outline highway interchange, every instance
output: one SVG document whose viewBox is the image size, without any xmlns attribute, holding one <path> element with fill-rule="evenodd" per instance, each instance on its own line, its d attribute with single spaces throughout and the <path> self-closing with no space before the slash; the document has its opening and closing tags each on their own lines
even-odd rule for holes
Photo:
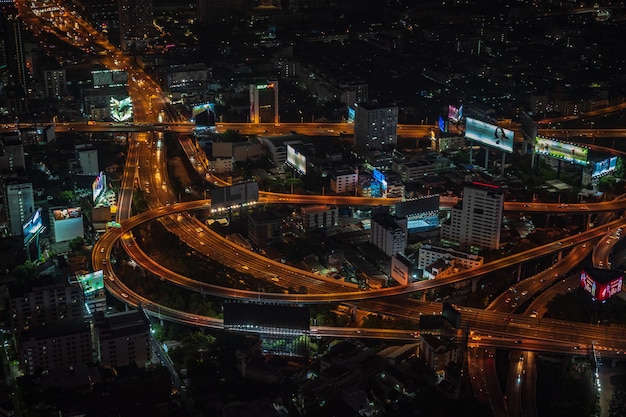
<svg viewBox="0 0 626 417">
<path fill-rule="evenodd" d="M 578 284 L 575 280 L 562 280 L 592 249 L 599 240 L 602 253 L 593 253 L 594 264 L 608 264 L 608 251 L 612 245 L 602 245 L 624 221 L 613 220 L 583 233 L 496 261 L 452 277 L 372 291 L 361 291 L 347 283 L 321 277 L 263 257 L 236 245 L 213 232 L 188 213 L 209 208 L 209 200 L 178 203 L 167 183 L 167 167 L 164 152 L 155 146 L 165 132 L 192 134 L 193 126 L 176 115 L 159 86 L 84 21 L 71 13 L 65 13 L 64 18 L 76 22 L 75 27 L 84 30 L 82 38 L 87 44 L 98 45 L 100 63 L 111 69 L 124 69 L 129 72 L 129 88 L 136 112 L 133 125 L 101 123 L 61 123 L 54 126 L 57 132 L 73 131 L 82 132 L 113 131 L 136 132 L 130 144 L 118 199 L 118 218 L 121 228 L 113 228 L 101 236 L 93 251 L 92 262 L 96 270 L 102 265 L 108 291 L 129 305 L 140 306 L 155 316 L 197 326 L 224 328 L 221 320 L 167 308 L 134 292 L 116 277 L 111 261 L 114 249 L 123 248 L 142 268 L 177 285 L 199 292 L 223 297 L 262 301 L 300 303 L 349 302 L 363 310 L 411 319 L 441 312 L 441 304 L 414 300 L 403 295 L 465 280 L 476 279 L 489 272 L 512 267 L 550 253 L 556 253 L 559 259 L 552 268 L 521 282 L 514 290 L 499 297 L 485 310 L 456 306 L 462 314 L 463 327 L 472 331 L 469 357 L 481 360 L 470 364 L 470 373 L 476 381 L 492 384 L 495 378 L 485 376 L 485 372 L 494 372 L 488 365 L 492 348 L 519 349 L 523 343 L 523 360 L 512 354 L 511 369 L 521 372 L 511 372 L 512 385 L 516 385 L 523 369 L 525 378 L 535 379 L 532 351 L 587 355 L 587 348 L 593 344 L 607 357 L 621 357 L 626 349 L 626 327 L 566 322 L 542 318 L 547 299 Z M 143 252 L 132 236 L 133 228 L 156 219 L 199 253 L 216 260 L 230 260 L 227 266 L 270 280 L 278 275 L 284 287 L 306 285 L 308 294 L 264 293 L 218 287 L 182 276 L 159 265 Z M 246 133 L 269 134 L 299 133 L 334 136 L 353 133 L 350 124 L 301 124 L 272 125 L 218 124 L 217 130 L 239 130 Z M 626 199 L 606 203 L 561 205 L 538 203 L 505 203 L 505 210 L 513 212 L 549 212 L 560 214 L 618 212 L 626 209 Z M 264 203 L 364 205 L 394 204 L 394 201 L 356 199 L 352 197 L 302 196 L 261 193 L 260 201 Z M 312 327 L 310 332 L 319 336 L 415 340 L 416 332 L 407 330 L 359 329 Z M 533 402 L 532 398 L 521 400 L 520 391 L 507 388 L 517 399 L 508 398 L 508 402 L 494 401 L 495 385 L 490 387 L 488 396 L 496 415 L 520 415 L 514 404 Z M 540 133 L 549 136 L 589 136 L 626 137 L 626 128 L 610 131 L 582 130 L 574 134 L 543 128 Z M 137 185 L 150 191 L 146 193 L 150 210 L 136 216 L 131 214 L 132 194 Z M 403 126 L 399 127 L 399 135 L 418 138 L 427 136 L 434 126 Z M 17 4 L 30 27 L 45 26 L 21 1 Z M 521 297 L 536 297 L 521 315 L 507 298 Z M 14 130 L 18 126 L 3 126 L 0 130 Z M 570 251 L 561 259 L 565 250 Z"/>
</svg>

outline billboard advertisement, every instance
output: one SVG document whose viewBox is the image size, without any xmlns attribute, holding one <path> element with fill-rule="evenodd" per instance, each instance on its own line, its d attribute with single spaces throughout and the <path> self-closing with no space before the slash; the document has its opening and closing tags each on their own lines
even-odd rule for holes
<svg viewBox="0 0 626 417">
<path fill-rule="evenodd" d="M 590 293 L 595 300 L 600 301 L 605 301 L 612 296 L 622 291 L 623 277 L 621 272 L 609 270 L 597 270 L 595 269 L 591 271 L 581 271 L 580 282 L 580 286 L 586 291 Z M 615 276 L 611 279 L 604 279 L 607 274 Z M 601 280 L 594 277 L 592 274 L 598 275 Z"/>
<path fill-rule="evenodd" d="M 93 84 L 94 88 L 102 87 L 106 87 L 123 86 L 128 85 L 128 75 L 126 71 L 120 70 L 92 70 L 92 76 Z"/>
<path fill-rule="evenodd" d="M 375 168 L 372 172 L 373 179 L 378 183 L 380 184 L 381 188 L 380 196 L 381 195 L 385 195 L 387 190 L 388 184 L 385 175 L 380 171 L 376 169 Z"/>
<path fill-rule="evenodd" d="M 24 244 L 26 244 L 29 242 L 40 233 L 45 229 L 42 222 L 41 208 L 38 208 L 23 225 L 22 230 L 23 228 Z"/>
<path fill-rule="evenodd" d="M 535 139 L 535 145 L 534 149 L 535 153 L 566 161 L 579 165 L 586 166 L 588 162 L 588 148 L 578 145 L 538 136 Z"/>
<path fill-rule="evenodd" d="M 306 175 L 306 171 L 307 165 L 306 156 L 297 149 L 291 145 L 287 145 L 287 160 L 286 158 L 287 163 L 302 175 Z"/>
<path fill-rule="evenodd" d="M 608 174 L 616 169 L 617 161 L 617 156 L 615 156 L 598 162 L 594 162 L 593 165 L 592 177 L 597 177 L 602 176 Z"/>
<path fill-rule="evenodd" d="M 100 172 L 100 173 L 96 178 L 92 184 L 92 193 L 93 203 L 95 204 L 98 198 L 106 187 L 106 176 L 104 172 Z"/>
<path fill-rule="evenodd" d="M 192 122 L 196 122 L 195 123 L 197 127 L 204 127 L 215 126 L 216 117 L 215 114 L 215 107 L 214 103 L 204 103 L 197 105 L 193 106 L 192 111 Z"/>
<path fill-rule="evenodd" d="M 52 210 L 54 220 L 56 221 L 65 220 L 69 219 L 82 217 L 82 212 L 80 207 L 72 207 L 68 208 L 58 208 Z"/>
<path fill-rule="evenodd" d="M 507 129 L 471 118 L 467 117 L 466 119 L 465 132 L 465 137 L 483 144 L 487 146 L 501 150 L 505 152 L 513 153 L 514 133 L 512 130 Z"/>
<path fill-rule="evenodd" d="M 448 120 L 452 121 L 454 123 L 458 123 L 461 117 L 461 114 L 460 109 L 455 106 L 449 105 L 448 108 Z"/>
<path fill-rule="evenodd" d="M 91 273 L 86 274 L 76 275 L 76 279 L 79 283 L 85 295 L 104 289 L 104 275 L 102 270 L 98 270 Z"/>
<path fill-rule="evenodd" d="M 69 241 L 77 237 L 84 237 L 82 212 L 80 207 L 72 207 L 66 208 L 58 207 L 58 208 L 51 209 L 51 215 L 52 226 L 54 233 L 55 242 Z"/>
<path fill-rule="evenodd" d="M 119 100 L 111 96 L 109 106 L 112 120 L 118 122 L 124 122 L 129 121 L 133 119 L 133 107 L 131 98 L 127 97 Z"/>
</svg>

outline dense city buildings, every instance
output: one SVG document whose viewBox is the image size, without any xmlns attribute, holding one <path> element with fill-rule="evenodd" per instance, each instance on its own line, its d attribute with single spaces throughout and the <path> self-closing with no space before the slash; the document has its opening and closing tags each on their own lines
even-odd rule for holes
<svg viewBox="0 0 626 417">
<path fill-rule="evenodd" d="M 562 2 L 454 2 L 289 0 L 77 0 L 55 2 L 0 1 L 0 300 L 6 388 L 0 387 L 0 408 L 8 414 L 123 415 L 411 416 L 416 415 L 596 415 L 598 408 L 609 411 L 610 391 L 598 383 L 609 361 L 619 373 L 624 350 L 623 229 L 625 92 L 624 6 Z"/>
</svg>

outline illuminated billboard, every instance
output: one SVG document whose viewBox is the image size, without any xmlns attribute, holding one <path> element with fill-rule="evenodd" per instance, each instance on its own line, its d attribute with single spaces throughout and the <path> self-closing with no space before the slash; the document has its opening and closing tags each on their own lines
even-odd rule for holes
<svg viewBox="0 0 626 417">
<path fill-rule="evenodd" d="M 91 273 L 86 274 L 76 275 L 76 279 L 82 288 L 85 295 L 104 289 L 104 275 L 102 270 L 98 270 Z"/>
<path fill-rule="evenodd" d="M 584 166 L 586 166 L 588 162 L 588 148 L 578 145 L 538 136 L 535 139 L 534 151 L 538 154 L 547 156 Z"/>
<path fill-rule="evenodd" d="M 297 171 L 303 175 L 307 174 L 306 173 L 306 169 L 307 165 L 306 156 L 297 149 L 291 145 L 287 145 L 287 164 L 294 168 Z"/>
<path fill-rule="evenodd" d="M 615 155 L 614 157 L 608 158 L 602 161 L 594 162 L 593 165 L 592 177 L 597 177 L 607 175 L 616 169 L 617 162 L 617 158 Z"/>
<path fill-rule="evenodd" d="M 80 207 L 72 207 L 68 208 L 58 208 L 52 210 L 53 217 L 55 221 L 65 220 L 69 219 L 82 217 L 82 212 Z"/>
<path fill-rule="evenodd" d="M 60 242 L 72 240 L 78 237 L 84 237 L 84 232 L 82 212 L 80 207 L 69 207 L 67 208 L 61 207 L 51 208 L 51 225 L 53 232 L 55 242 Z"/>
<path fill-rule="evenodd" d="M 95 204 L 98 198 L 106 187 L 106 176 L 104 172 L 100 172 L 100 173 L 92 184 L 92 193 L 93 203 Z"/>
<path fill-rule="evenodd" d="M 446 132 L 447 130 L 446 126 L 446 122 L 444 121 L 443 117 L 440 116 L 438 120 L 438 126 L 440 131 L 442 132 Z"/>
<path fill-rule="evenodd" d="M 505 152 L 513 153 L 514 133 L 512 130 L 507 129 L 471 118 L 467 117 L 466 119 L 465 132 L 465 137 L 493 148 L 499 149 Z"/>
<path fill-rule="evenodd" d="M 22 229 L 24 238 L 24 244 L 27 244 L 35 237 L 45 229 L 42 222 L 41 208 L 38 208 L 23 225 Z"/>
<path fill-rule="evenodd" d="M 580 280 L 580 285 L 583 289 L 591 294 L 595 301 L 605 301 L 612 296 L 622 291 L 623 275 L 621 271 L 593 268 L 588 268 L 581 271 Z"/>
<path fill-rule="evenodd" d="M 204 127 L 215 126 L 215 122 L 216 118 L 215 113 L 215 107 L 214 103 L 204 103 L 197 105 L 193 106 L 192 111 L 192 122 L 196 122 L 195 123 L 197 127 Z"/>
<path fill-rule="evenodd" d="M 460 108 L 454 107 L 456 106 L 449 105 L 448 108 L 448 120 L 449 120 L 455 123 L 459 122 L 459 121 L 461 117 L 461 113 Z"/>
<path fill-rule="evenodd" d="M 110 109 L 111 117 L 114 121 L 118 122 L 122 122 L 129 121 L 133 119 L 133 107 L 131 98 L 127 97 L 119 100 L 111 96 L 109 105 Z"/>
<path fill-rule="evenodd" d="M 375 168 L 372 172 L 373 179 L 379 184 L 380 184 L 380 191 L 377 195 L 383 196 L 386 195 L 388 184 L 385 175 L 380 171 L 376 169 Z"/>
</svg>

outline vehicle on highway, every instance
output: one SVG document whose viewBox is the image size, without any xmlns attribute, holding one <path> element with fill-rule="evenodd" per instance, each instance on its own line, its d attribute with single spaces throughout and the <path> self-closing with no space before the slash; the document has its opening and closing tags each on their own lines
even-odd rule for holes
<svg viewBox="0 0 626 417">
<path fill-rule="evenodd" d="M 525 296 L 529 293 L 527 292 L 529 291 L 526 290 L 522 291 L 521 295 L 524 296 Z"/>
<path fill-rule="evenodd" d="M 120 294 L 120 295 L 125 298 L 129 298 L 128 294 L 127 294 L 123 292 Z"/>
</svg>

